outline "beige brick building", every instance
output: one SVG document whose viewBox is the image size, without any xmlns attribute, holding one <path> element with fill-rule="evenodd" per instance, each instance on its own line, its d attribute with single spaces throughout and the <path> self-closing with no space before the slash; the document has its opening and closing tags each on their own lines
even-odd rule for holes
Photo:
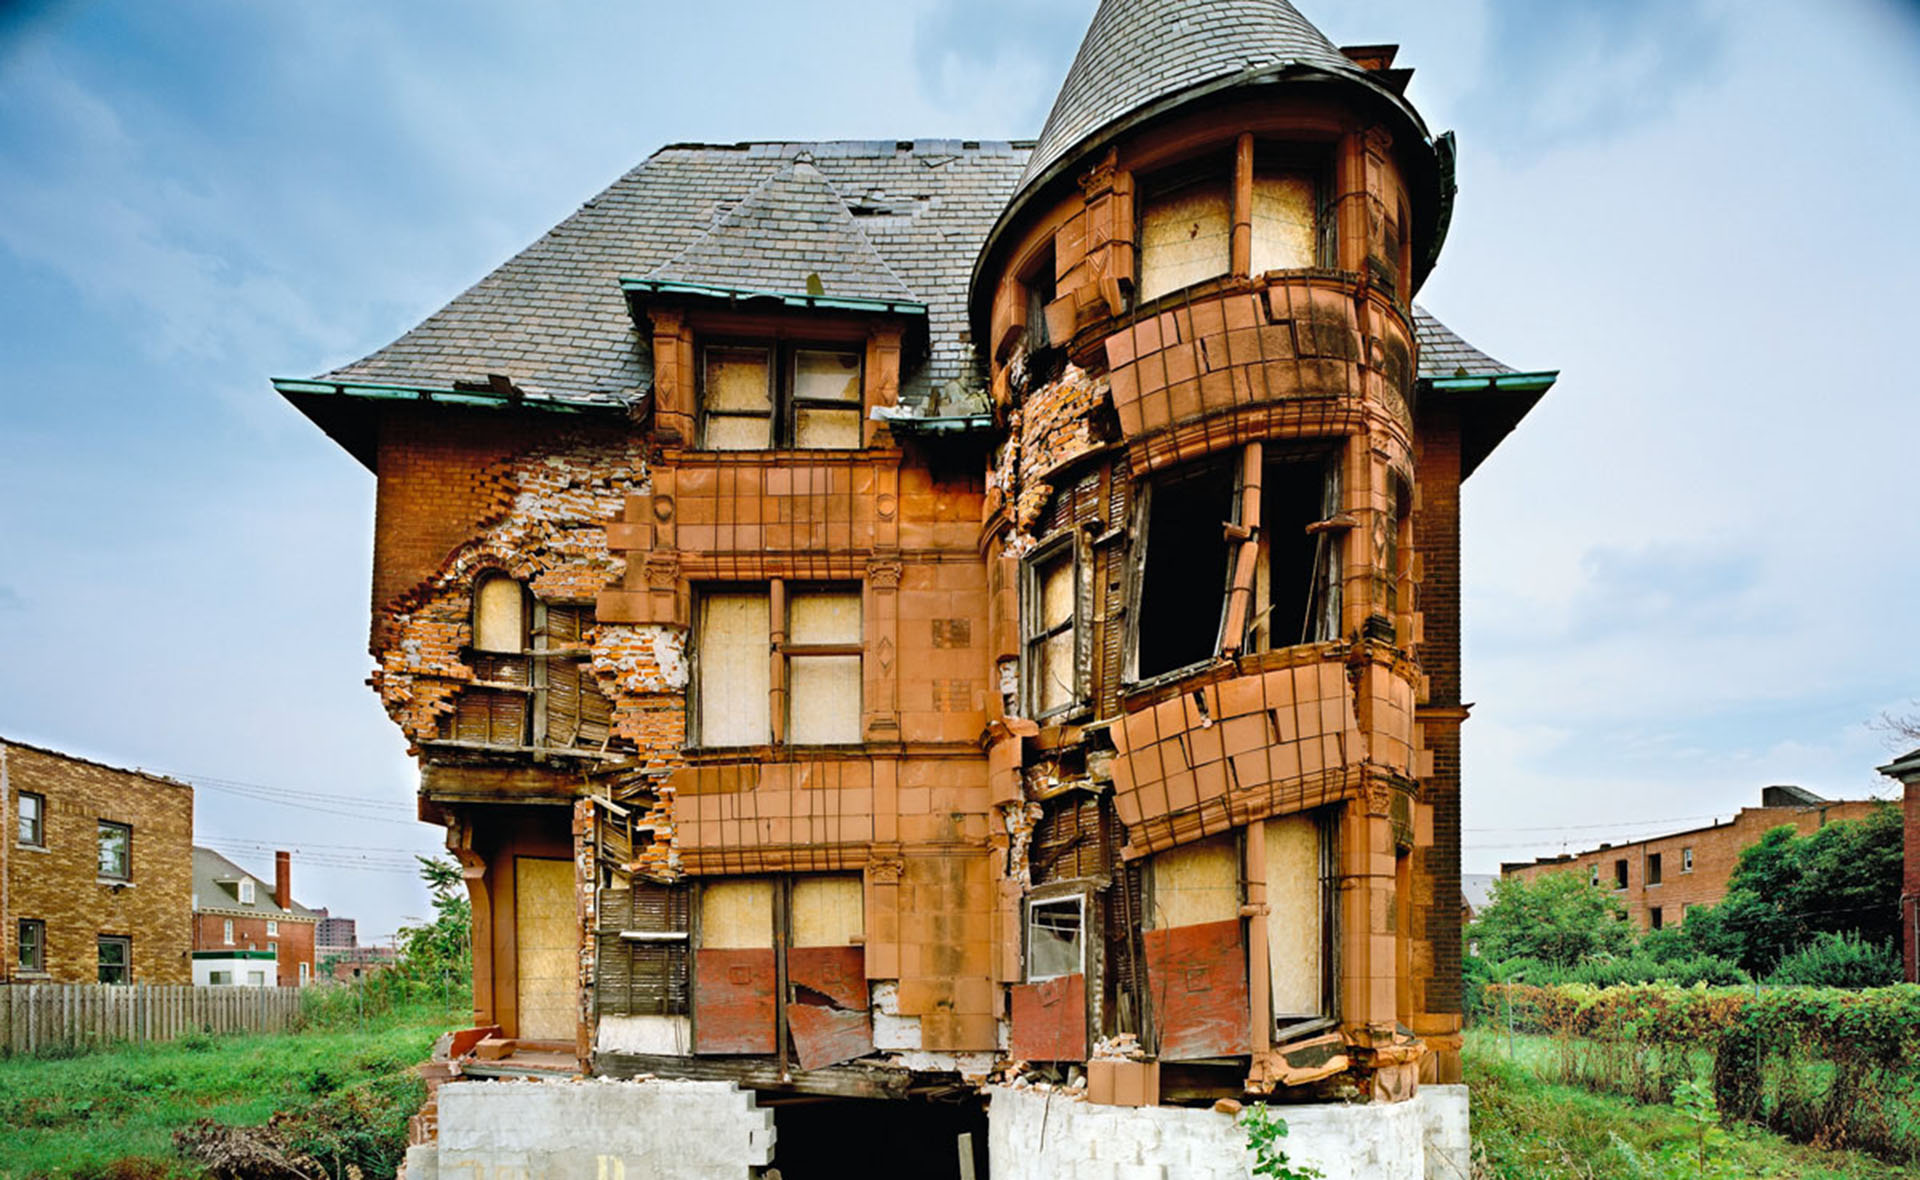
<svg viewBox="0 0 1920 1180">
<path fill-rule="evenodd" d="M 5 838 L 0 840 L 0 935 L 6 950 L 0 961 L 0 982 L 184 984 L 190 982 L 192 786 L 157 775 L 118 768 L 13 741 L 0 740 L 0 809 L 4 810 Z"/>
<path fill-rule="evenodd" d="M 1717 904 L 1724 897 L 1741 852 L 1775 827 L 1791 826 L 1804 835 L 1835 821 L 1863 818 L 1880 804 L 1873 800 L 1829 801 L 1795 786 L 1765 787 L 1761 807 L 1745 808 L 1726 822 L 1629 843 L 1605 844 L 1584 852 L 1502 865 L 1502 875 L 1531 881 L 1549 873 L 1573 871 L 1612 893 L 1625 908 L 1630 921 L 1642 932 L 1681 924 L 1689 907 Z"/>
</svg>

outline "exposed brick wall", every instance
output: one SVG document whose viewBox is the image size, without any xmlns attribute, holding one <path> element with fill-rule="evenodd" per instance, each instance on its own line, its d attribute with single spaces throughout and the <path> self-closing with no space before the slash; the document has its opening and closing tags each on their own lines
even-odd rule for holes
<svg viewBox="0 0 1920 1180">
<path fill-rule="evenodd" d="M 1421 782 L 1422 799 L 1431 810 L 1432 842 L 1419 852 L 1415 865 L 1415 893 L 1425 901 L 1425 916 L 1415 915 L 1414 929 L 1427 945 L 1425 956 L 1432 963 L 1416 998 L 1424 1014 L 1456 1017 L 1463 1012 L 1461 994 L 1461 719 L 1462 649 L 1460 575 L 1460 426 L 1457 413 L 1440 407 L 1424 407 L 1415 440 L 1416 495 L 1412 521 L 1417 579 L 1416 599 L 1423 626 L 1418 658 L 1428 687 L 1422 719 L 1425 746 L 1432 754 L 1432 770 Z M 1439 1082 L 1458 1081 L 1458 1053 L 1444 1052 L 1438 1057 Z"/>
<path fill-rule="evenodd" d="M 5 894 L 0 896 L 0 981 L 16 978 L 18 921 L 38 918 L 46 923 L 48 982 L 93 983 L 98 980 L 97 938 L 105 934 L 131 938 L 133 983 L 180 984 L 190 983 L 193 791 L 189 785 L 158 777 L 114 768 L 15 743 L 0 743 L 4 788 Z M 98 824 L 102 819 L 131 826 L 132 873 L 128 883 L 109 883 L 100 879 Z M 19 794 L 24 790 L 46 798 L 45 850 L 24 847 L 16 842 Z"/>
<path fill-rule="evenodd" d="M 1827 823 L 1862 818 L 1881 805 L 1872 801 L 1843 801 L 1812 808 L 1744 808 L 1728 823 L 1530 864 L 1502 866 L 1504 875 L 1533 881 L 1549 873 L 1572 871 L 1587 880 L 1597 869 L 1600 886 L 1624 906 L 1636 930 L 1650 930 L 1652 909 L 1660 908 L 1665 926 L 1681 925 L 1688 905 L 1714 905 L 1724 898 L 1741 852 L 1775 827 L 1787 825 L 1806 835 Z M 1615 889 L 1616 863 L 1626 861 L 1628 879 L 1625 889 Z M 1650 884 L 1650 857 L 1661 856 L 1661 883 Z M 1693 871 L 1684 871 L 1684 852 L 1693 849 Z"/>
<path fill-rule="evenodd" d="M 299 966 L 304 963 L 312 976 L 315 966 L 315 922 L 278 918 L 277 933 L 268 934 L 267 919 L 262 916 L 203 910 L 194 913 L 193 950 L 267 950 L 272 943 L 277 950 L 277 985 L 296 986 L 300 984 Z M 225 922 L 229 920 L 233 921 L 234 935 L 231 944 L 225 940 Z"/>
</svg>

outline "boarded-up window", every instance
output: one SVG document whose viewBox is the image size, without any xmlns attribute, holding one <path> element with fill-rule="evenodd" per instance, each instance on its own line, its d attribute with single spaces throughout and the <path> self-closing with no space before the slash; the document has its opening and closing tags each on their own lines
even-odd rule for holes
<svg viewBox="0 0 1920 1180">
<path fill-rule="evenodd" d="M 862 626 L 861 593 L 857 588 L 795 589 L 788 594 L 788 635 L 783 650 L 788 662 L 790 727 L 789 740 L 796 746 L 859 742 L 861 733 Z"/>
<path fill-rule="evenodd" d="M 1038 718 L 1067 709 L 1080 701 L 1076 616 L 1078 604 L 1078 562 L 1071 534 L 1045 547 L 1028 560 L 1026 592 L 1023 604 L 1028 712 Z"/>
<path fill-rule="evenodd" d="M 479 652 L 520 654 L 526 644 L 525 591 L 518 582 L 503 576 L 488 576 L 479 583 L 474 596 L 473 648 Z"/>
<path fill-rule="evenodd" d="M 768 595 L 763 591 L 711 591 L 702 596 L 696 647 L 699 742 L 708 747 L 746 746 L 770 743 L 771 640 Z"/>
<path fill-rule="evenodd" d="M 1160 929 L 1238 919 L 1241 901 L 1239 856 L 1231 837 L 1219 837 L 1165 851 L 1152 857 L 1149 882 L 1150 928 Z"/>
<path fill-rule="evenodd" d="M 572 1041 L 576 1034 L 578 995 L 578 943 L 573 861 L 568 860 L 519 857 L 515 858 L 515 930 L 517 1027 L 512 1034 L 521 1038 Z"/>
<path fill-rule="evenodd" d="M 794 352 L 792 397 L 793 407 L 793 446 L 804 449 L 856 449 L 862 445 L 862 366 L 859 352 L 800 349 Z"/>
<path fill-rule="evenodd" d="M 776 1037 L 777 980 L 773 934 L 774 880 L 762 878 L 715 880 L 700 888 L 699 947 L 695 956 L 695 1031 L 697 1052 L 726 1054 L 774 1052 Z"/>
<path fill-rule="evenodd" d="M 798 947 L 852 946 L 864 941 L 864 898 L 862 878 L 857 874 L 822 874 L 796 877 L 791 888 L 791 945 Z"/>
<path fill-rule="evenodd" d="M 1326 964 L 1328 948 L 1328 850 L 1326 830 L 1316 815 L 1294 815 L 1265 821 L 1264 828 L 1271 1008 L 1277 1023 L 1329 1013 Z"/>
<path fill-rule="evenodd" d="M 1316 187 L 1312 177 L 1299 173 L 1258 174 L 1253 178 L 1251 217 L 1251 272 L 1257 275 L 1272 270 L 1311 268 L 1317 263 Z"/>
<path fill-rule="evenodd" d="M 773 445 L 773 369 L 770 349 L 761 347 L 709 347 L 703 350 L 702 380 L 703 446 L 713 450 L 743 450 L 766 449 Z"/>
<path fill-rule="evenodd" d="M 630 888 L 610 888 L 600 891 L 597 971 L 595 981 L 596 1005 L 599 1013 L 623 1015 L 684 1015 L 688 1010 L 688 898 L 687 889 L 636 880 Z"/>
<path fill-rule="evenodd" d="M 773 947 L 773 902 L 775 882 L 769 878 L 740 878 L 710 881 L 702 886 L 700 897 L 700 944 L 704 949 L 759 949 Z"/>
<path fill-rule="evenodd" d="M 1145 200 L 1140 220 L 1138 297 L 1147 301 L 1226 273 L 1230 266 L 1232 206 L 1228 182 L 1223 178 L 1205 178 L 1162 190 Z"/>
</svg>

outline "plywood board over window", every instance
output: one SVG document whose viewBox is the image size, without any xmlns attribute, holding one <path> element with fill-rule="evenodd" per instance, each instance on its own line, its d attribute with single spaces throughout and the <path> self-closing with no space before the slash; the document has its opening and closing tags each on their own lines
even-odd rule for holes
<svg viewBox="0 0 1920 1180">
<path fill-rule="evenodd" d="M 1325 951 L 1324 840 L 1320 823 L 1314 815 L 1294 815 L 1265 821 L 1264 830 L 1268 913 L 1267 918 L 1271 1004 L 1276 1020 L 1316 1017 L 1327 1013 L 1323 963 Z"/>
<path fill-rule="evenodd" d="M 1231 256 L 1232 202 L 1226 178 L 1208 178 L 1169 188 L 1147 198 L 1141 214 L 1138 295 L 1141 300 L 1150 300 L 1228 272 Z"/>
<path fill-rule="evenodd" d="M 1311 268 L 1316 264 L 1316 187 L 1311 177 L 1300 173 L 1259 174 L 1253 178 L 1251 216 L 1251 272 L 1257 275 L 1272 270 Z"/>
<path fill-rule="evenodd" d="M 571 860 L 519 857 L 515 859 L 515 917 L 518 1038 L 538 1040 L 574 1040 L 577 1020 L 578 962 L 573 864 Z"/>
<path fill-rule="evenodd" d="M 775 883 L 768 878 L 717 880 L 700 888 L 700 945 L 695 958 L 696 1051 L 713 1054 L 772 1054 L 776 1045 L 776 975 L 773 920 Z"/>
<path fill-rule="evenodd" d="M 772 361 L 770 349 L 755 347 L 709 347 L 703 350 L 702 393 L 704 417 L 703 446 L 715 450 L 765 450 L 773 446 L 773 406 Z"/>
<path fill-rule="evenodd" d="M 1150 862 L 1149 903 L 1151 907 L 1149 926 L 1157 929 L 1237 919 L 1241 902 L 1239 855 L 1231 838 L 1223 837 L 1177 847 L 1155 855 Z"/>
<path fill-rule="evenodd" d="M 789 741 L 797 745 L 857 743 L 860 739 L 862 665 L 858 652 L 862 639 L 861 592 L 857 589 L 832 589 L 793 590 L 789 596 L 788 636 L 785 648 L 789 661 L 790 715 Z"/>
<path fill-rule="evenodd" d="M 703 746 L 716 747 L 761 745 L 770 742 L 770 690 L 771 686 L 769 601 L 765 592 L 714 591 L 703 595 L 695 655 L 698 669 L 699 741 Z"/>
<path fill-rule="evenodd" d="M 873 1050 L 869 997 L 864 960 L 864 896 L 862 879 L 856 873 L 794 877 L 789 892 L 789 919 L 791 946 L 787 953 L 787 971 L 790 987 L 787 1021 L 799 1064 L 804 1069 L 813 1069 L 862 1056 Z"/>
<path fill-rule="evenodd" d="M 791 889 L 792 944 L 797 947 L 854 946 L 864 941 L 864 895 L 862 879 L 858 874 L 821 874 L 795 878 Z"/>
<path fill-rule="evenodd" d="M 793 446 L 804 449 L 858 449 L 862 444 L 862 357 L 856 352 L 801 349 L 794 351 L 793 400 Z"/>
</svg>

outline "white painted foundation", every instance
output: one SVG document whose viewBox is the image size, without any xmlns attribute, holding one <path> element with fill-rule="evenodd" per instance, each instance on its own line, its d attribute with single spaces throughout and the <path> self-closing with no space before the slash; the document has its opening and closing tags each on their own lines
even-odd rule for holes
<svg viewBox="0 0 1920 1180">
<path fill-rule="evenodd" d="M 990 1089 L 990 1169 L 993 1180 L 1237 1180 L 1252 1175 L 1245 1134 L 1232 1116 L 1207 1109 L 1168 1107 L 1127 1108 L 1089 1104 L 1056 1091 Z M 1411 1100 L 1403 1103 L 1290 1105 L 1276 1108 L 1290 1128 L 1282 1144 L 1291 1163 L 1318 1167 L 1329 1180 L 1465 1180 L 1469 1175 L 1467 1092 L 1464 1086 L 1426 1086 Z"/>
<path fill-rule="evenodd" d="M 745 1180 L 772 1161 L 775 1137 L 773 1112 L 756 1107 L 754 1095 L 729 1082 L 683 1081 L 451 1081 L 438 1089 L 438 1141 L 408 1150 L 406 1180 L 461 1180 L 512 1177 L 518 1180 Z"/>
</svg>

